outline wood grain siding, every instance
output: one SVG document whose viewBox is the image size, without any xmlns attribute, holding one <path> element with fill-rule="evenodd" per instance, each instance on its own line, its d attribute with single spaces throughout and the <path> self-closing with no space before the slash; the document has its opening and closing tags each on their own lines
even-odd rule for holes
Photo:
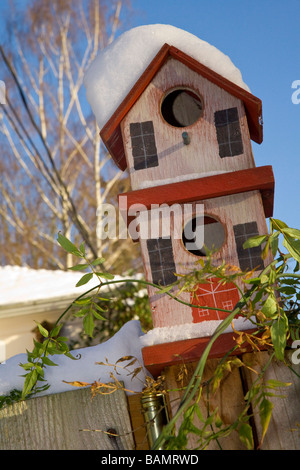
<svg viewBox="0 0 300 470">
<path fill-rule="evenodd" d="M 196 73 L 199 77 L 203 77 L 236 98 L 244 104 L 248 127 L 251 137 L 256 143 L 261 143 L 263 139 L 262 110 L 262 105 L 261 100 L 242 88 L 231 82 L 178 49 L 165 43 L 148 66 L 120 105 L 102 129 L 100 133 L 103 141 L 119 168 L 125 170 L 127 166 L 127 162 L 124 154 L 125 143 L 122 137 L 122 130 L 120 124 L 129 111 L 136 103 L 163 65 L 172 58 L 176 61 L 181 63 Z M 182 76 L 179 86 L 183 86 L 183 78 Z M 117 137 L 113 136 L 116 132 Z"/>
<path fill-rule="evenodd" d="M 259 191 L 248 191 L 250 192 L 225 196 L 204 200 L 200 200 L 193 202 L 193 214 L 197 215 L 197 207 L 200 203 L 204 205 L 204 214 L 220 221 L 225 231 L 225 241 L 219 250 L 213 254 L 213 261 L 215 265 L 221 264 L 224 259 L 229 265 L 240 266 L 239 255 L 240 257 L 239 249 L 236 242 L 236 235 L 233 227 L 242 224 L 250 224 L 255 221 L 258 233 L 262 235 L 268 233 L 266 221 L 263 208 L 262 199 Z M 193 323 L 196 319 L 192 307 L 182 304 L 172 299 L 166 294 L 162 294 L 155 288 L 148 286 L 148 292 L 154 327 L 162 327 L 189 323 Z M 173 254 L 176 270 L 176 274 L 186 274 L 192 271 L 200 257 L 189 252 L 185 247 L 182 239 L 173 237 L 172 240 Z M 147 240 L 140 238 L 141 249 L 145 272 L 146 279 L 152 281 L 151 265 L 147 245 Z M 182 217 L 183 212 L 176 214 L 171 213 L 171 233 L 181 233 L 183 225 Z M 190 304 L 191 298 L 189 292 L 180 293 L 180 298 Z M 269 255 L 265 262 L 268 263 L 272 260 L 271 255 Z M 241 282 L 239 287 L 244 288 Z M 250 231 L 247 236 L 247 239 L 250 235 Z"/>
<path fill-rule="evenodd" d="M 222 173 L 251 168 L 255 167 L 246 115 L 243 102 L 208 80 L 199 75 L 180 62 L 170 58 L 162 67 L 123 120 L 121 125 L 127 164 L 133 190 L 164 184 L 172 178 L 176 181 L 185 179 L 210 175 L 216 173 Z M 193 124 L 183 128 L 173 126 L 167 123 L 161 113 L 161 105 L 167 92 L 177 86 L 183 87 L 183 83 L 186 88 L 192 90 L 201 97 L 203 104 L 203 111 L 200 118 Z M 234 158 L 219 158 L 219 146 L 215 124 L 215 111 L 236 108 L 238 115 L 242 153 Z M 131 123 L 149 122 L 150 119 L 153 123 L 158 161 L 158 166 L 136 170 L 134 161 L 130 127 Z M 190 141 L 189 145 L 184 144 L 182 136 L 183 129 L 188 133 Z"/>
</svg>

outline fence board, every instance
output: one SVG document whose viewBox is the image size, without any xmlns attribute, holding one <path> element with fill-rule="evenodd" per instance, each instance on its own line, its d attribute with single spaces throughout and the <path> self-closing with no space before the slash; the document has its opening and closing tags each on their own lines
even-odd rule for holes
<svg viewBox="0 0 300 470">
<path fill-rule="evenodd" d="M 212 414 L 218 407 L 218 412 L 224 424 L 227 425 L 232 424 L 242 411 L 244 402 L 243 398 L 244 394 L 240 375 L 238 369 L 234 369 L 231 373 L 226 374 L 221 386 L 214 395 L 209 394 L 209 413 Z M 169 395 L 169 401 L 172 416 L 177 409 L 183 392 L 179 389 L 185 387 L 188 383 L 194 371 L 196 363 L 192 364 L 186 364 L 187 373 L 183 378 L 182 373 L 182 366 L 177 365 L 166 368 L 164 372 L 166 380 L 166 389 L 170 390 Z M 219 442 L 223 450 L 238 450 L 244 448 L 236 432 L 232 432 L 229 436 L 219 439 Z M 206 364 L 202 383 L 204 383 L 211 378 L 219 361 L 218 359 L 209 359 Z M 205 419 L 207 416 L 208 402 L 207 391 L 207 387 L 203 386 L 203 391 L 199 403 L 200 411 Z M 193 449 L 199 445 L 198 438 L 195 434 L 190 434 L 188 440 L 189 441 L 188 448 Z M 212 441 L 208 446 L 208 450 L 215 450 L 220 448 L 216 441 Z M 197 417 L 193 423 L 201 428 L 202 426 Z M 182 419 L 178 419 L 177 428 L 182 424 Z"/>
<path fill-rule="evenodd" d="M 264 383 L 271 379 L 292 384 L 288 387 L 284 387 L 269 391 L 285 397 L 267 397 L 273 404 L 272 414 L 268 430 L 264 438 L 261 450 L 300 450 L 300 379 L 288 367 L 275 359 L 271 363 L 265 372 L 263 379 Z M 243 360 L 258 373 L 260 373 L 269 360 L 269 354 L 266 350 L 265 352 L 246 354 L 243 356 Z M 262 430 L 258 413 L 254 408 L 254 417 L 258 440 L 261 442 Z M 246 369 L 245 376 L 248 388 L 257 378 L 257 374 Z M 290 365 L 300 375 L 300 365 Z"/>
<path fill-rule="evenodd" d="M 62 393 L 38 397 L 34 398 L 8 406 L 0 410 L 0 450 L 117 450 L 130 450 L 134 448 L 134 444 L 126 394 L 121 389 L 109 395 L 96 395 L 92 400 L 90 388 L 84 388 Z M 119 436 L 113 439 L 101 431 L 107 431 L 113 428 Z M 80 431 L 86 428 L 90 431 Z"/>
<path fill-rule="evenodd" d="M 263 378 L 264 382 L 272 379 L 292 384 L 288 387 L 283 387 L 276 390 L 269 390 L 282 397 L 266 397 L 273 402 L 273 410 L 268 430 L 264 438 L 261 450 L 300 450 L 300 383 L 299 376 L 295 375 L 287 366 L 273 359 Z M 219 389 L 215 395 L 209 394 L 209 410 L 210 414 L 217 408 L 224 425 L 233 423 L 244 408 L 244 396 L 269 360 L 269 355 L 267 351 L 244 354 L 241 359 L 257 372 L 244 368 L 235 368 L 223 378 Z M 183 381 L 178 378 L 181 376 L 183 365 L 169 366 L 163 371 L 166 378 L 166 387 L 169 391 L 169 397 L 171 416 L 177 410 L 183 391 L 179 389 L 187 385 L 197 363 L 184 365 L 188 372 Z M 207 417 L 207 402 L 205 382 L 213 375 L 219 359 L 208 359 L 205 369 L 202 384 L 204 384 L 202 395 L 199 403 L 199 407 L 204 417 Z M 235 450 L 246 449 L 234 430 L 230 435 L 218 440 L 223 450 Z M 250 421 L 253 431 L 255 446 L 259 448 L 262 432 L 258 410 L 255 408 L 249 411 L 255 413 Z M 188 441 L 190 450 L 198 446 L 198 439 L 196 435 L 190 433 Z M 219 449 L 218 444 L 214 441 L 208 445 L 208 450 Z M 300 365 L 290 365 L 296 372 L 300 375 Z M 202 424 L 195 418 L 194 424 L 202 429 Z M 177 425 L 177 429 L 183 420 L 179 419 Z"/>
</svg>

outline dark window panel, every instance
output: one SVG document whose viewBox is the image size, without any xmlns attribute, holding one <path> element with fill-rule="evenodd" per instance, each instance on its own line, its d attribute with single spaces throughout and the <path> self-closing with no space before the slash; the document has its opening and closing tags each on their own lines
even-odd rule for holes
<svg viewBox="0 0 300 470">
<path fill-rule="evenodd" d="M 239 155 L 243 153 L 243 146 L 240 126 L 239 121 L 237 108 L 232 108 L 228 109 L 215 112 L 215 123 L 219 148 L 219 154 L 220 158 L 229 157 Z"/>
<path fill-rule="evenodd" d="M 141 124 L 139 123 L 131 123 L 130 126 L 130 133 L 131 137 L 138 136 L 140 136 L 142 133 L 141 128 Z"/>
<path fill-rule="evenodd" d="M 137 157 L 135 158 L 134 159 L 134 166 L 135 170 L 144 169 L 145 167 L 145 157 Z"/>
<path fill-rule="evenodd" d="M 150 266 L 152 275 L 153 283 L 163 285 L 167 285 L 171 284 L 176 281 L 177 277 L 174 273 L 176 272 L 172 246 L 172 239 L 167 239 L 160 238 L 154 239 L 147 240 L 147 246 L 150 262 Z"/>
<path fill-rule="evenodd" d="M 158 161 L 156 144 L 155 140 L 154 129 L 152 121 L 148 121 L 140 123 L 130 123 L 130 131 L 132 147 L 132 153 L 134 162 L 134 166 L 135 170 L 139 170 L 148 168 L 158 166 Z"/>
<path fill-rule="evenodd" d="M 153 122 L 151 121 L 141 122 L 142 133 L 145 135 L 150 134 L 154 134 L 154 129 Z"/>
<path fill-rule="evenodd" d="M 147 168 L 155 167 L 158 166 L 158 162 L 157 155 L 153 155 L 151 156 L 147 156 Z"/>
<path fill-rule="evenodd" d="M 143 138 L 140 136 L 138 137 L 136 137 L 132 138 L 132 151 L 133 157 L 136 157 L 145 156 L 145 151 Z"/>
<path fill-rule="evenodd" d="M 233 228 L 234 232 L 237 252 L 240 266 L 241 270 L 263 269 L 264 265 L 263 261 L 261 257 L 261 246 L 245 249 L 243 247 L 244 242 L 253 236 L 258 235 L 257 223 L 254 221 L 248 223 L 235 225 Z"/>
</svg>

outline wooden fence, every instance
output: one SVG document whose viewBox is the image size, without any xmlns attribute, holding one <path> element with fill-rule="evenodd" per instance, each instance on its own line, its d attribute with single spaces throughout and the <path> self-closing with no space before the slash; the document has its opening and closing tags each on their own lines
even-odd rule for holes
<svg viewBox="0 0 300 470">
<path fill-rule="evenodd" d="M 264 450 L 293 450 L 300 449 L 300 379 L 283 363 L 273 360 L 263 376 L 264 383 L 271 379 L 292 384 L 289 386 L 270 391 L 282 397 L 267 397 L 273 404 L 273 412 L 267 433 L 260 448 Z M 250 387 L 269 360 L 269 352 L 244 353 L 240 358 L 253 369 L 235 368 L 230 372 L 226 372 L 220 387 L 214 395 L 210 394 L 209 399 L 209 411 L 211 415 L 216 408 L 224 424 L 232 424 L 243 410 L 245 402 L 244 397 Z M 181 365 L 169 367 L 166 373 L 166 387 L 171 391 L 187 384 L 194 370 L 195 364 L 187 365 L 188 374 L 182 383 Z M 235 430 L 228 437 L 218 440 L 223 450 L 241 450 L 246 449 Z M 262 432 L 258 410 L 254 408 L 251 412 L 253 416 L 250 420 L 254 438 L 255 447 L 258 448 L 261 440 Z M 203 379 L 204 383 L 211 378 L 219 361 L 218 359 L 211 359 L 207 361 Z M 171 411 L 176 411 L 182 392 L 176 391 L 168 393 Z M 208 406 L 205 387 L 199 403 L 201 412 L 206 416 Z M 197 447 L 197 435 L 189 435 L 189 445 L 191 449 Z M 213 440 L 207 449 L 219 449 L 218 444 Z M 293 369 L 300 375 L 300 365 L 292 365 Z"/>
<path fill-rule="evenodd" d="M 96 395 L 92 398 L 90 388 L 84 388 L 62 393 L 34 398 L 5 407 L 0 410 L 0 450 L 123 450 L 148 449 L 145 424 L 141 408 L 141 393 L 127 397 L 123 391 L 119 390 L 109 395 Z M 284 398 L 269 397 L 274 405 L 271 421 L 261 449 L 290 450 L 300 449 L 300 379 L 288 368 L 274 359 L 264 375 L 264 382 L 273 379 L 293 384 L 280 390 Z M 217 407 L 224 424 L 232 424 L 243 408 L 245 394 L 258 375 L 253 371 L 260 372 L 269 359 L 268 352 L 244 354 L 241 358 L 253 369 L 236 368 L 230 373 L 226 374 L 216 394 L 210 397 L 209 407 L 210 413 Z M 177 407 L 182 393 L 178 389 L 187 384 L 196 364 L 185 364 L 188 374 L 182 383 L 181 365 L 171 366 L 164 371 L 168 395 L 169 411 L 171 415 Z M 235 431 L 229 436 L 220 440 L 221 448 L 231 450 L 246 449 Z M 258 414 L 254 408 L 251 420 L 256 447 L 261 439 L 261 428 Z M 218 363 L 218 359 L 210 359 L 207 363 L 203 380 L 209 380 Z M 207 408 L 207 402 L 205 393 L 201 396 L 200 407 L 205 415 Z M 189 438 L 189 446 L 192 450 L 197 444 L 197 438 L 192 434 Z M 300 365 L 292 365 L 293 369 L 300 375 Z M 219 449 L 215 442 L 209 445 L 209 449 Z"/>
</svg>

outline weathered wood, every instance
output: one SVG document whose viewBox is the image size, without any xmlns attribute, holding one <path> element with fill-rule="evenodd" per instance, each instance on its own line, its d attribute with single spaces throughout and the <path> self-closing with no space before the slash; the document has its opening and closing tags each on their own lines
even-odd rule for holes
<svg viewBox="0 0 300 470">
<path fill-rule="evenodd" d="M 148 450 L 149 447 L 145 422 L 141 405 L 141 401 L 142 393 L 132 395 L 128 396 L 128 401 L 129 411 L 131 419 L 133 433 L 135 442 L 135 446 L 136 450 Z"/>
<path fill-rule="evenodd" d="M 248 191 L 250 192 L 204 200 L 193 203 L 195 208 L 194 213 L 197 216 L 197 203 L 204 203 L 204 213 L 220 221 L 224 228 L 225 232 L 225 240 L 218 252 L 213 255 L 214 263 L 220 265 L 224 259 L 229 264 L 235 266 L 239 266 L 239 261 L 233 226 L 240 223 L 256 221 L 259 234 L 266 234 L 268 230 L 265 219 L 261 196 L 258 191 Z M 148 293 L 151 306 L 153 323 L 154 327 L 162 327 L 182 324 L 193 323 L 194 321 L 193 311 L 191 307 L 177 302 L 169 297 L 167 294 L 159 294 L 157 288 L 148 285 Z M 187 251 L 181 238 L 175 236 L 172 241 L 174 260 L 177 274 L 185 274 L 192 271 L 195 267 L 195 263 L 199 260 L 199 257 Z M 141 238 L 140 241 L 146 279 L 152 282 L 152 277 L 149 253 L 147 247 L 147 240 Z M 182 233 L 183 216 L 180 210 L 177 215 L 170 212 L 170 217 L 171 237 L 175 233 L 179 234 Z M 194 303 L 189 292 L 183 292 L 180 296 L 181 300 Z M 270 256 L 264 261 L 268 264 L 271 260 Z"/>
<path fill-rule="evenodd" d="M 34 398 L 8 406 L 0 410 L 0 450 L 129 450 L 134 449 L 134 442 L 128 409 L 127 397 L 123 391 L 119 390 L 110 395 L 96 395 L 93 399 L 89 388 L 38 397 Z M 116 431 L 117 437 L 109 437 L 107 433 Z"/>
<path fill-rule="evenodd" d="M 190 179 L 189 175 L 207 176 L 209 174 L 228 172 L 255 167 L 245 110 L 243 102 L 179 62 L 172 59 L 165 63 L 136 103 L 124 118 L 121 124 L 124 145 L 132 189 L 135 190 L 160 184 L 165 184 L 169 181 L 174 183 L 178 179 Z M 193 90 L 202 97 L 203 105 L 203 115 L 193 124 L 185 128 L 190 137 L 190 145 L 185 145 L 182 138 L 182 128 L 172 126 L 165 121 L 161 114 L 160 104 L 169 90 L 175 87 L 182 87 L 183 82 L 185 87 Z M 243 154 L 230 158 L 219 158 L 219 147 L 215 125 L 215 111 L 237 107 L 243 145 Z M 130 123 L 152 121 L 154 129 L 159 165 L 141 170 L 135 171 L 134 166 L 130 129 Z"/>
<path fill-rule="evenodd" d="M 249 412 L 252 416 L 249 423 L 252 427 L 255 447 L 264 450 L 300 450 L 300 384 L 299 377 L 292 372 L 286 365 L 273 359 L 263 377 L 263 384 L 271 379 L 292 384 L 287 387 L 281 387 L 276 390 L 267 390 L 279 396 L 266 398 L 273 403 L 272 414 L 268 429 L 261 446 L 262 429 L 257 408 L 253 408 Z M 210 414 L 217 408 L 224 425 L 232 424 L 243 410 L 245 403 L 244 397 L 268 362 L 271 354 L 266 351 L 242 354 L 241 358 L 252 370 L 244 368 L 233 368 L 232 372 L 226 373 L 215 395 L 209 393 L 209 410 Z M 170 391 L 168 396 L 172 415 L 176 412 L 183 394 L 183 389 L 188 383 L 196 367 L 196 363 L 185 363 L 183 360 L 181 365 L 177 364 L 166 368 L 163 372 L 166 378 L 166 388 Z M 203 417 L 207 416 L 208 406 L 205 383 L 212 377 L 220 359 L 208 359 L 202 381 L 204 385 L 199 404 Z M 246 449 L 234 430 L 230 435 L 219 440 L 222 450 L 233 450 Z M 197 435 L 190 434 L 188 440 L 190 449 L 197 447 Z M 207 449 L 214 449 L 219 448 L 216 442 L 212 442 Z M 291 364 L 292 368 L 299 374 L 300 366 Z M 182 419 L 178 419 L 177 430 L 182 422 Z M 196 418 L 194 424 L 202 426 Z M 187 374 L 182 373 L 185 369 Z"/>
<path fill-rule="evenodd" d="M 277 395 L 283 395 L 280 397 L 267 397 L 273 404 L 273 409 L 269 427 L 261 447 L 262 450 L 300 450 L 300 379 L 287 366 L 275 359 L 266 370 L 263 377 L 263 382 L 266 384 L 268 380 L 273 379 L 286 383 L 291 383 L 291 385 L 273 390 L 269 389 L 268 391 Z M 243 357 L 243 361 L 256 371 L 246 370 L 245 375 L 247 389 L 257 379 L 257 375 L 263 370 L 269 360 L 269 352 L 265 352 L 246 354 Z M 262 431 L 259 415 L 257 409 L 254 409 L 254 417 L 258 440 L 261 441 Z M 291 364 L 291 368 L 300 374 L 300 365 Z"/>
<path fill-rule="evenodd" d="M 209 403 L 208 401 L 206 385 L 204 387 L 198 405 L 204 419 L 208 416 L 208 409 L 210 416 L 216 409 L 225 426 L 232 424 L 242 411 L 244 402 L 243 398 L 244 394 L 240 375 L 238 369 L 234 369 L 232 373 L 226 375 L 221 386 L 215 394 L 209 394 Z M 166 389 L 170 390 L 168 396 L 172 415 L 176 412 L 181 398 L 184 392 L 179 390 L 187 385 L 195 369 L 196 363 L 190 364 L 172 366 L 165 369 L 164 373 L 166 381 Z M 229 436 L 219 439 L 219 444 L 215 440 L 211 442 L 206 449 L 213 450 L 220 449 L 219 445 L 224 450 L 242 450 L 244 447 L 239 438 L 236 432 L 232 432 Z M 209 359 L 206 364 L 202 382 L 204 383 L 211 378 L 219 362 L 219 359 Z M 188 448 L 193 449 L 199 446 L 198 435 L 190 433 L 188 436 Z M 202 425 L 196 416 L 193 424 L 201 429 Z M 182 422 L 181 417 L 176 424 L 177 430 Z M 185 367 L 187 374 L 182 373 Z M 206 430 L 210 431 L 210 428 Z"/>
<path fill-rule="evenodd" d="M 128 163 L 125 158 L 124 149 L 124 143 L 121 132 L 121 123 L 126 115 L 149 85 L 151 81 L 164 65 L 168 59 L 172 58 L 173 61 L 179 62 L 190 71 L 194 72 L 199 79 L 204 78 L 220 88 L 243 102 L 245 106 L 249 129 L 251 134 L 251 138 L 258 143 L 262 143 L 262 123 L 261 121 L 262 107 L 261 101 L 250 93 L 226 79 L 212 70 L 201 64 L 189 56 L 178 49 L 165 44 L 154 58 L 115 112 L 100 132 L 101 137 L 116 163 L 122 170 L 126 169 Z M 182 85 L 181 81 L 178 85 Z"/>
</svg>

